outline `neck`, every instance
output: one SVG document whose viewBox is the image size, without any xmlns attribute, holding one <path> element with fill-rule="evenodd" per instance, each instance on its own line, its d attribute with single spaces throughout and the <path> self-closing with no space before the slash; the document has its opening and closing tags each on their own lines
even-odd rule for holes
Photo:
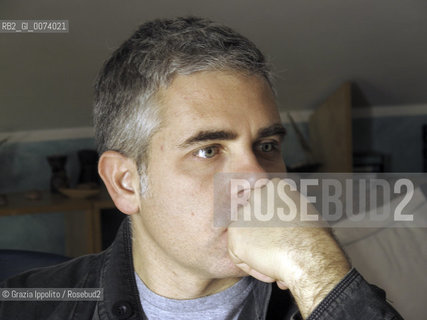
<svg viewBox="0 0 427 320">
<path fill-rule="evenodd" d="M 214 294 L 230 287 L 237 282 L 241 278 L 212 278 L 196 269 L 185 266 L 174 260 L 160 247 L 144 229 L 143 224 L 139 223 L 137 218 L 132 221 L 132 249 L 134 268 L 140 278 L 151 291 L 161 296 L 173 299 L 193 299 Z"/>
</svg>

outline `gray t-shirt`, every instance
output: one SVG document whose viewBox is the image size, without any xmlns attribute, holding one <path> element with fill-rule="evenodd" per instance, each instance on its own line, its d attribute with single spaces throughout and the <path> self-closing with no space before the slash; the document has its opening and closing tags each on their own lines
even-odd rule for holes
<svg viewBox="0 0 427 320">
<path fill-rule="evenodd" d="M 145 314 L 149 320 L 167 320 L 171 319 L 178 320 L 197 320 L 201 319 L 208 320 L 237 320 L 243 309 L 245 314 L 249 314 L 257 316 L 251 319 L 260 318 L 265 312 L 266 302 L 270 295 L 270 290 L 269 285 L 256 280 L 251 277 L 245 277 L 229 288 L 223 291 L 209 296 L 188 300 L 179 300 L 171 299 L 160 296 L 153 292 L 144 284 L 135 272 L 136 281 L 142 306 Z"/>
</svg>

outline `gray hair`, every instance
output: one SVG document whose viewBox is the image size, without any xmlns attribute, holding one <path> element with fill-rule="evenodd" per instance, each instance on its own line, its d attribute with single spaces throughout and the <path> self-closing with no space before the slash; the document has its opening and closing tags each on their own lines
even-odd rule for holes
<svg viewBox="0 0 427 320">
<path fill-rule="evenodd" d="M 95 85 L 95 98 L 94 115 L 95 137 L 99 154 L 109 150 L 116 151 L 136 161 L 141 179 L 141 194 L 147 190 L 147 179 L 146 174 L 150 142 L 151 138 L 161 125 L 160 111 L 155 98 L 160 89 L 167 88 L 176 75 L 187 75 L 201 71 L 225 71 L 232 70 L 248 75 L 256 75 L 265 79 L 273 90 L 272 74 L 263 54 L 251 41 L 227 27 L 206 19 L 194 17 L 181 17 L 172 19 L 160 19 L 145 23 L 126 41 L 118 48 L 106 62 L 100 72 Z"/>
</svg>

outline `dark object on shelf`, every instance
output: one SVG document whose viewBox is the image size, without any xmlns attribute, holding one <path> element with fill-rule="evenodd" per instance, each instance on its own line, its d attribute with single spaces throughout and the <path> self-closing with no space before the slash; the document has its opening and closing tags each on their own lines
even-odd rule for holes
<svg viewBox="0 0 427 320">
<path fill-rule="evenodd" d="M 0 206 L 5 206 L 7 203 L 7 199 L 6 195 L 0 194 Z"/>
<path fill-rule="evenodd" d="M 427 124 L 424 124 L 422 127 L 422 132 L 423 150 L 423 171 L 426 172 L 427 172 Z"/>
<path fill-rule="evenodd" d="M 58 264 L 70 259 L 67 257 L 55 254 L 35 251 L 18 250 L 0 249 L 0 282 L 7 278 L 33 268 L 43 267 Z"/>
<path fill-rule="evenodd" d="M 50 167 L 51 165 L 52 174 L 50 182 L 50 189 L 52 193 L 60 193 L 59 190 L 61 188 L 69 188 L 69 180 L 66 173 L 65 166 L 67 160 L 67 156 L 63 155 L 54 155 L 46 157 L 49 163 Z"/>
<path fill-rule="evenodd" d="M 358 173 L 364 173 L 385 172 L 385 155 L 381 153 L 375 152 L 360 152 L 353 154 L 353 172 Z"/>
<path fill-rule="evenodd" d="M 98 185 L 101 183 L 99 178 L 97 166 L 98 162 L 98 153 L 94 150 L 78 150 L 78 156 L 80 164 L 80 173 L 78 181 L 79 184 L 90 183 L 94 183 Z"/>
</svg>

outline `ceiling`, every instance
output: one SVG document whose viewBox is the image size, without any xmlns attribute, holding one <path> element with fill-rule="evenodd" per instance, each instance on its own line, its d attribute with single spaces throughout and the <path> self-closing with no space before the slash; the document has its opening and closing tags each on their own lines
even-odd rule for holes
<svg viewBox="0 0 427 320">
<path fill-rule="evenodd" d="M 355 105 L 393 106 L 394 105 L 427 104 L 427 0 L 378 0 L 374 1 L 310 0 L 279 1 L 267 0 L 222 0 L 212 1 L 190 0 L 102 1 L 66 0 L 1 0 L 0 5 L 1 19 L 69 19 L 70 32 L 61 34 L 14 34 L 0 33 L 0 132 L 21 130 L 89 126 L 91 121 L 92 85 L 97 72 L 105 59 L 141 23 L 154 18 L 193 14 L 208 17 L 231 26 L 254 41 L 264 52 L 276 69 L 280 109 L 297 110 L 312 109 L 344 82 L 353 81 Z"/>
</svg>

